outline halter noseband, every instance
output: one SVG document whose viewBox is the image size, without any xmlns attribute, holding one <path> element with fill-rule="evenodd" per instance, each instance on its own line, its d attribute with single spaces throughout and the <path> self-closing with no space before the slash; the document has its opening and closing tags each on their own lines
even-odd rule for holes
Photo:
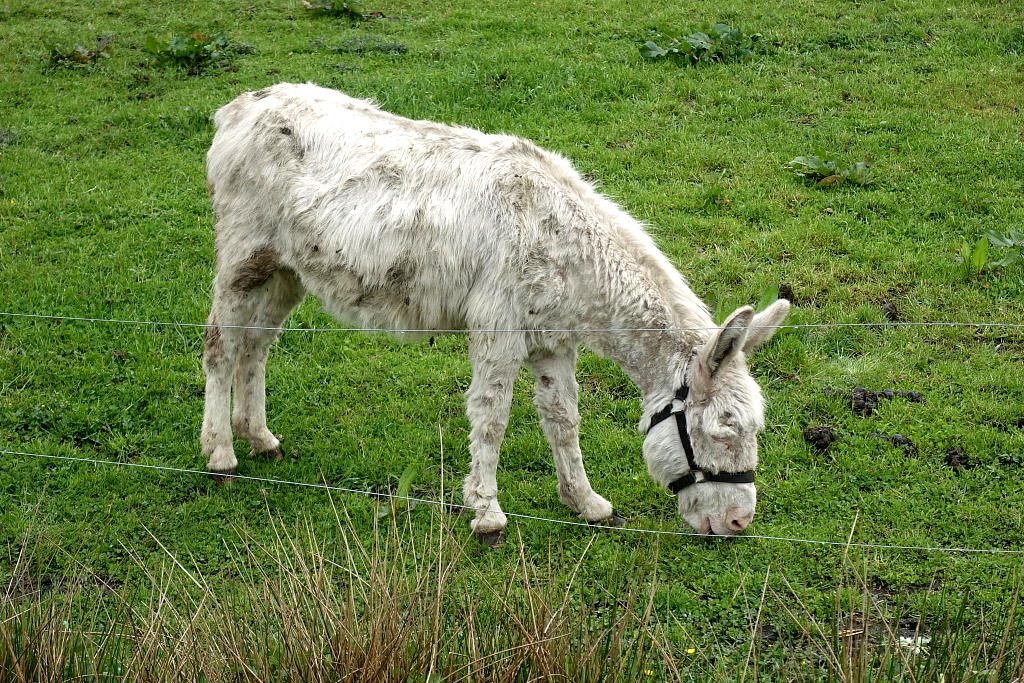
<svg viewBox="0 0 1024 683">
<path fill-rule="evenodd" d="M 683 402 L 683 408 L 677 411 L 673 411 L 673 403 L 670 403 L 652 416 L 648 432 L 656 425 L 674 415 L 676 420 L 679 436 L 688 462 L 689 470 L 686 474 L 669 483 L 668 487 L 672 494 L 677 494 L 684 489 L 694 484 L 708 482 L 739 483 L 754 483 L 754 470 L 738 472 L 723 472 L 711 473 L 699 467 L 696 463 L 685 414 L 685 406 L 689 391 L 689 386 L 684 383 L 675 393 L 674 399 Z M 703 479 L 698 481 L 696 477 L 698 473 L 703 474 Z"/>
</svg>

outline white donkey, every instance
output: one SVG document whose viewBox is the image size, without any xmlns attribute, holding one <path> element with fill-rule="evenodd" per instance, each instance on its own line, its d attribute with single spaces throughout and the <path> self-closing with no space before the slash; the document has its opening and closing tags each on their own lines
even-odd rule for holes
<svg viewBox="0 0 1024 683">
<path fill-rule="evenodd" d="M 395 329 L 468 329 L 473 375 L 467 394 L 471 464 L 463 487 L 464 504 L 477 509 L 471 528 L 484 542 L 497 542 L 507 523 L 497 499 L 496 470 L 518 369 L 526 363 L 536 380 L 535 404 L 554 457 L 560 500 L 587 521 L 621 523 L 610 503 L 591 488 L 580 451 L 575 366 L 580 343 L 618 363 L 642 391 L 644 454 L 650 476 L 677 495 L 679 512 L 698 533 L 733 534 L 747 527 L 755 511 L 756 434 L 764 426 L 761 390 L 746 369 L 745 355 L 769 340 L 790 306 L 781 299 L 756 316 L 749 306 L 733 312 L 721 328 L 635 219 L 584 181 L 567 160 L 522 139 L 394 116 L 367 102 L 311 85 L 282 84 L 242 95 L 215 113 L 217 131 L 208 155 L 208 183 L 216 218 L 216 275 L 203 361 L 207 380 L 201 442 L 211 472 L 225 474 L 236 470 L 231 428 L 257 452 L 280 456 L 279 441 L 265 425 L 265 366 L 269 348 L 290 311 L 312 291 L 335 316 L 369 327 Z M 233 378 L 235 404 L 229 422 Z"/>
</svg>

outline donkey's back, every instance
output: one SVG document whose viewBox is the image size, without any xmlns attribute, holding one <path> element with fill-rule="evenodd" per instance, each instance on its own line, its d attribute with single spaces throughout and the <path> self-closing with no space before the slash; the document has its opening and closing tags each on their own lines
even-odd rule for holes
<svg viewBox="0 0 1024 683">
<path fill-rule="evenodd" d="M 225 267 L 239 290 L 248 290 L 281 268 L 290 269 L 305 289 L 318 295 L 327 308 L 342 318 L 373 327 L 414 329 L 525 325 L 518 314 L 537 309 L 521 266 L 531 253 L 558 251 L 558 235 L 544 229 L 545 218 L 561 209 L 567 193 L 588 192 L 566 160 L 519 138 L 399 117 L 376 108 L 372 103 L 311 85 L 284 84 L 242 95 L 215 113 L 217 132 L 208 155 L 208 182 L 217 219 L 218 278 Z"/>
</svg>

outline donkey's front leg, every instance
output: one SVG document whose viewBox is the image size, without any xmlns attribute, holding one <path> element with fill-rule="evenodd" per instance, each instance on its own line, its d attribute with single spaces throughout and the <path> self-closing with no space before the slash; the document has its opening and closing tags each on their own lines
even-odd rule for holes
<svg viewBox="0 0 1024 683">
<path fill-rule="evenodd" d="M 552 450 L 558 482 L 559 499 L 588 522 L 606 521 L 612 524 L 621 524 L 625 521 L 613 516 L 612 504 L 594 491 L 585 472 L 579 441 L 578 386 L 575 377 L 577 353 L 575 348 L 568 347 L 558 350 L 534 350 L 529 356 L 527 362 L 535 378 L 535 405 L 541 418 L 541 425 Z"/>
<path fill-rule="evenodd" d="M 464 482 L 463 492 L 464 504 L 476 509 L 475 519 L 471 523 L 472 530 L 481 542 L 493 546 L 502 542 L 507 519 L 498 504 L 496 474 L 500 447 L 507 426 L 514 382 L 522 361 L 521 339 L 509 338 L 500 339 L 493 335 L 472 335 L 470 341 L 470 357 L 473 364 L 473 377 L 467 393 L 466 412 L 471 425 L 469 449 L 471 457 L 470 471 Z"/>
</svg>

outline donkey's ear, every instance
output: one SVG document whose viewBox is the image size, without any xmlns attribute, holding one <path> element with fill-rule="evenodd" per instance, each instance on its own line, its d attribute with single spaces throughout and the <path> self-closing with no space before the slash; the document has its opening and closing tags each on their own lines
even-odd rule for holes
<svg viewBox="0 0 1024 683">
<path fill-rule="evenodd" d="M 790 302 L 785 299 L 779 299 L 754 316 L 747 334 L 743 347 L 743 351 L 748 354 L 759 348 L 772 338 L 787 315 L 790 309 Z"/>
<path fill-rule="evenodd" d="M 744 306 L 733 312 L 722 325 L 703 346 L 700 355 L 700 360 L 710 375 L 714 374 L 723 363 L 736 354 L 743 350 L 748 331 L 748 327 L 754 317 L 754 310 L 749 306 Z"/>
</svg>

